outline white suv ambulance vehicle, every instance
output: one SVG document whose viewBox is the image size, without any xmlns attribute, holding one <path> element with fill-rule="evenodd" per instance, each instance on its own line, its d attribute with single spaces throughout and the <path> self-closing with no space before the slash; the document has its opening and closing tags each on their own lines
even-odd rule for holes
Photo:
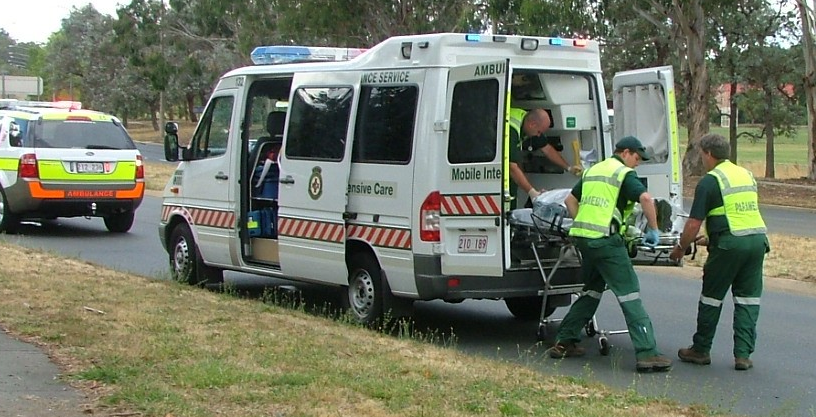
<svg viewBox="0 0 816 417">
<path fill-rule="evenodd" d="M 164 192 L 159 232 L 175 278 L 195 284 L 219 282 L 225 269 L 342 287 L 345 302 L 359 322 L 372 323 L 390 309 L 397 314 L 416 300 L 503 299 L 514 316 L 529 318 L 540 316 L 544 283 L 530 245 L 511 224 L 509 213 L 513 198 L 522 207 L 527 194 L 512 196 L 509 192 L 507 124 L 509 107 L 544 108 L 554 116 L 548 134 L 560 139 L 566 160 L 578 162 L 582 153 L 602 160 L 613 153 L 612 127 L 609 123 L 597 42 L 579 39 L 461 34 L 432 34 L 392 37 L 348 61 L 258 65 L 237 69 L 221 76 L 189 145 L 179 155 L 177 125 L 168 123 L 165 147 L 167 160 L 182 160 Z M 622 73 L 614 79 L 615 138 L 635 134 L 656 156 L 636 170 L 654 195 L 680 203 L 681 189 L 673 77 L 670 66 Z M 537 188 L 570 188 L 577 178 L 551 165 L 539 151 L 529 153 L 525 168 Z M 257 63 L 307 60 L 311 54 L 341 55 L 345 50 L 313 50 L 303 47 L 259 47 L 252 54 Z M 549 281 L 578 280 L 578 259 L 563 263 Z M 551 271 L 560 247 L 542 247 L 543 267 Z M 569 306 L 569 294 L 553 295 L 547 306 Z M 515 77 L 524 78 L 518 87 L 512 87 Z"/>
<path fill-rule="evenodd" d="M 80 102 L 30 102 L 4 99 L 0 105 L 0 231 L 13 231 L 22 219 L 51 219 L 59 217 L 102 217 L 108 230 L 117 233 L 127 232 L 133 224 L 135 211 L 142 201 L 145 187 L 142 158 L 134 143 L 118 119 L 108 114 L 82 109 Z"/>
</svg>

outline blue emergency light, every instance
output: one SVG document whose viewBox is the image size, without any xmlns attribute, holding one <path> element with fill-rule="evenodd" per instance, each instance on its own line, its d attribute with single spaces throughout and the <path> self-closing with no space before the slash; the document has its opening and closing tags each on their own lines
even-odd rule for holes
<svg viewBox="0 0 816 417">
<path fill-rule="evenodd" d="M 353 59 L 363 53 L 366 49 L 353 48 L 331 47 L 282 46 L 258 46 L 251 53 L 252 62 L 256 65 L 260 65 L 281 64 L 303 62 L 317 62 L 340 61 Z"/>
</svg>

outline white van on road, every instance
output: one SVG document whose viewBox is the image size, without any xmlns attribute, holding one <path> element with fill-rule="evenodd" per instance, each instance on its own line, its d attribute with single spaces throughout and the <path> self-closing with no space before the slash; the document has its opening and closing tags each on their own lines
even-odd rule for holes
<svg viewBox="0 0 816 417">
<path fill-rule="evenodd" d="M 324 60 L 346 54 L 357 56 L 347 61 L 256 65 L 231 71 L 220 78 L 188 147 L 178 150 L 177 125 L 167 124 L 166 159 L 181 161 L 165 189 L 159 233 L 176 278 L 192 283 L 219 282 L 225 269 L 342 287 L 345 302 L 360 322 L 376 322 L 387 310 L 399 310 L 414 301 L 439 299 L 455 302 L 470 298 L 503 299 L 514 316 L 529 318 L 540 316 L 544 284 L 535 255 L 550 272 L 564 242 L 555 240 L 538 246 L 539 253 L 532 253 L 530 241 L 541 237 L 512 225 L 509 215 L 513 198 L 521 208 L 527 195 L 510 195 L 508 127 L 508 108 L 544 108 L 553 116 L 548 134 L 562 141 L 566 160 L 580 162 L 580 153 L 594 150 L 601 160 L 613 152 L 597 42 L 580 39 L 462 34 L 434 34 L 393 37 L 366 51 L 293 47 L 262 47 L 252 54 L 260 62 L 279 61 L 278 56 L 304 60 Z M 636 169 L 654 196 L 676 201 L 682 198 L 672 68 L 663 67 L 623 73 L 616 77 L 613 90 L 616 116 L 615 136 L 636 135 L 656 156 Z M 538 151 L 529 153 L 524 167 L 536 188 L 571 188 L 576 177 L 549 163 Z M 573 258 L 564 261 L 550 282 L 577 281 L 579 263 Z M 570 302 L 568 294 L 550 295 L 547 313 Z M 514 75 L 525 78 L 524 86 L 513 86 Z"/>
</svg>

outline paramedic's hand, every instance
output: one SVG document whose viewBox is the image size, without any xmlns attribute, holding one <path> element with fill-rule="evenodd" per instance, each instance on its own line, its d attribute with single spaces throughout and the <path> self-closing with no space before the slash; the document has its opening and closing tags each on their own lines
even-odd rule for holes
<svg viewBox="0 0 816 417">
<path fill-rule="evenodd" d="M 568 171 L 572 174 L 576 176 L 580 176 L 581 175 L 583 171 L 583 167 L 579 165 L 573 165 L 568 168 Z"/>
<path fill-rule="evenodd" d="M 535 200 L 540 194 L 540 192 L 534 188 L 531 188 L 528 192 L 528 196 L 529 196 L 531 200 Z"/>
<path fill-rule="evenodd" d="M 647 228 L 646 232 L 643 237 L 642 241 L 644 245 L 652 248 L 656 246 L 659 242 L 659 232 L 657 229 Z"/>
</svg>

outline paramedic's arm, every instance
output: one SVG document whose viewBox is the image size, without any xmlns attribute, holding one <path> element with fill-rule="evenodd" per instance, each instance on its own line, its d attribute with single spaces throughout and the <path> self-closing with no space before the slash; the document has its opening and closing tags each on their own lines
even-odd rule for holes
<svg viewBox="0 0 816 417">
<path fill-rule="evenodd" d="M 546 144 L 541 150 L 548 159 L 565 170 L 576 175 L 581 173 L 582 169 L 578 166 L 573 166 L 568 163 L 563 156 L 555 147 L 550 144 Z"/>
<path fill-rule="evenodd" d="M 649 228 L 657 230 L 658 226 L 656 216 L 656 209 L 655 204 L 651 195 L 647 192 L 643 192 L 640 196 L 639 201 L 644 214 L 647 220 L 647 224 Z"/>
<path fill-rule="evenodd" d="M 673 249 L 669 258 L 676 261 L 682 259 L 691 243 L 699 239 L 698 236 L 703 220 L 692 218 L 688 218 L 686 222 L 682 233 L 677 245 Z"/>
<path fill-rule="evenodd" d="M 532 198 L 535 198 L 539 192 L 531 184 L 522 170 L 519 165 L 513 162 L 510 162 L 510 174 L 511 178 L 518 186 L 520 188 Z"/>
<path fill-rule="evenodd" d="M 579 202 L 575 196 L 571 192 L 564 201 L 567 207 L 570 217 L 574 219 L 578 213 Z"/>
</svg>

